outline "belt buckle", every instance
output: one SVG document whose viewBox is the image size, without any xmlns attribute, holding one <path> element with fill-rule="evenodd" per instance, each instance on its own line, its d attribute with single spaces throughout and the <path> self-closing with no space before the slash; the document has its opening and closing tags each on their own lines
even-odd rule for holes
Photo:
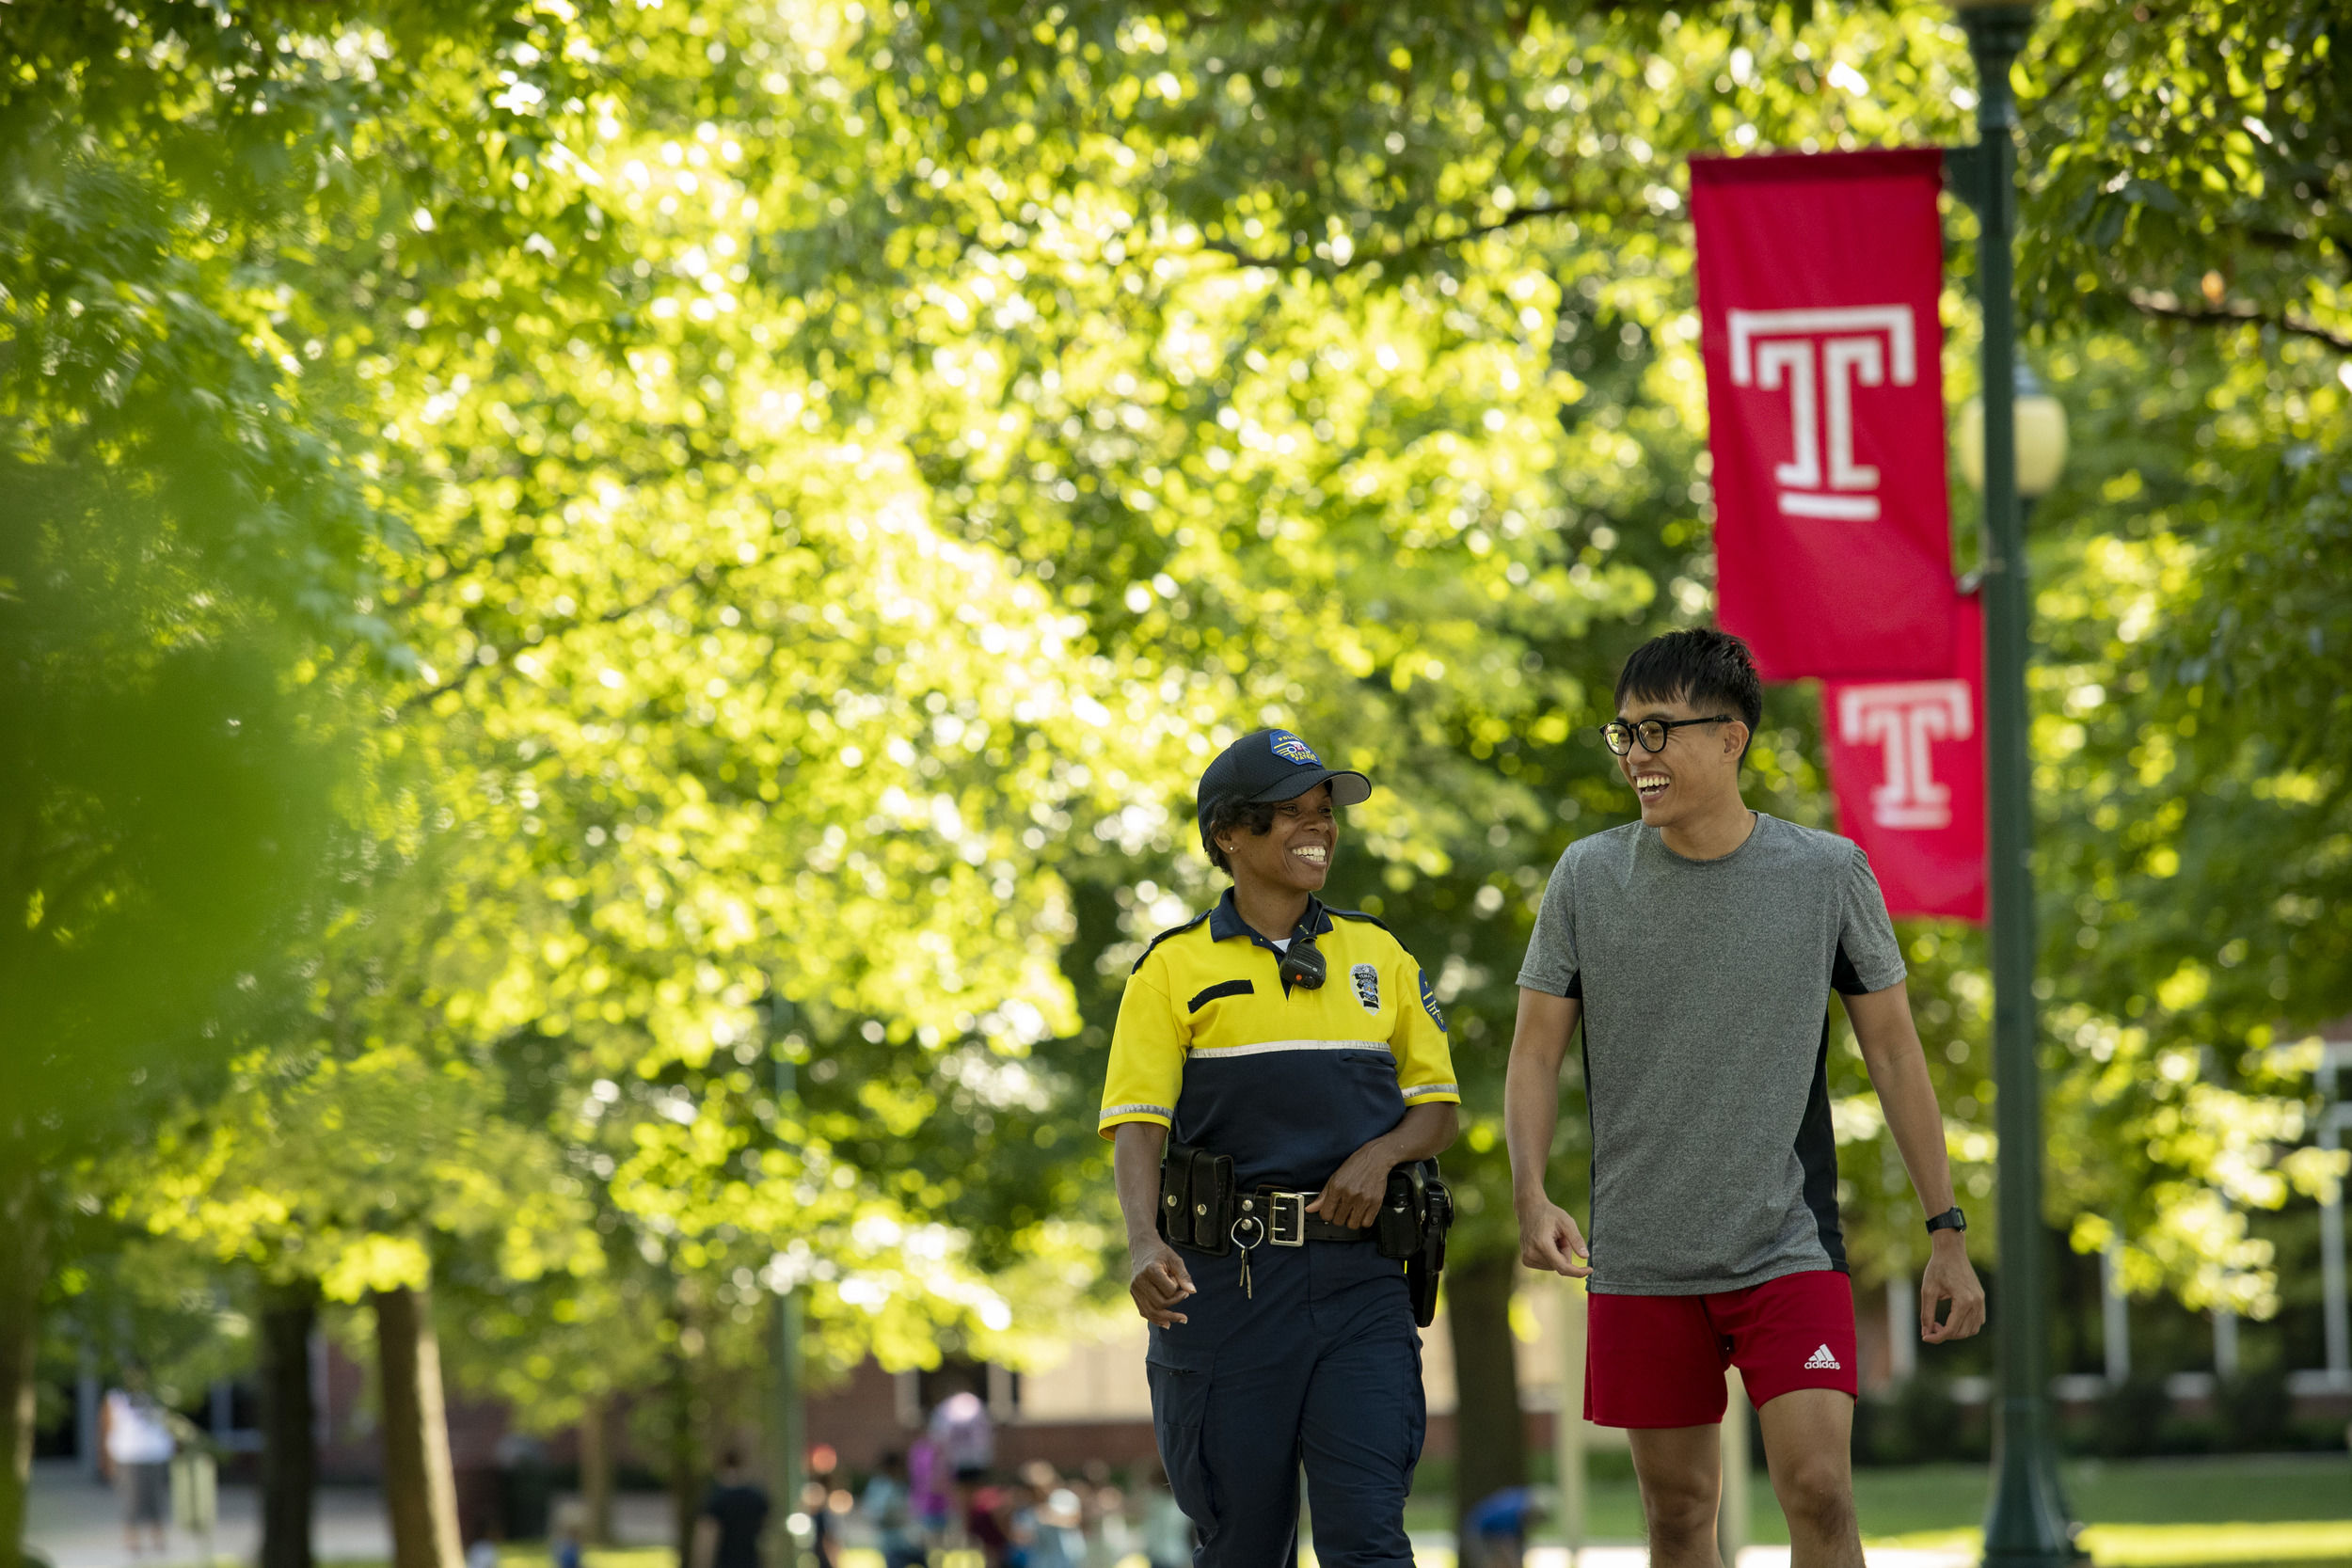
<svg viewBox="0 0 2352 1568">
<path fill-rule="evenodd" d="M 1268 1239 L 1271 1245 L 1295 1248 L 1305 1244 L 1305 1210 L 1315 1195 L 1293 1192 L 1277 1192 L 1270 1195 Z"/>
</svg>

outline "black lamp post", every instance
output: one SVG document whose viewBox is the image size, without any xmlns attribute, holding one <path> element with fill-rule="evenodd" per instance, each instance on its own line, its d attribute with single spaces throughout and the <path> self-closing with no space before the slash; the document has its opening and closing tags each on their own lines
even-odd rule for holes
<svg viewBox="0 0 2352 1568">
<path fill-rule="evenodd" d="M 771 1512 L 780 1561 L 794 1568 L 803 1561 L 803 1499 L 806 1438 L 802 1368 L 804 1308 L 803 1292 L 795 1286 L 785 1286 L 776 1294 L 771 1326 L 773 1386 L 771 1478 L 776 1489 L 775 1507 Z M 771 1060 L 776 1128 L 780 1132 L 796 1099 L 796 1070 L 786 1043 L 793 1007 L 771 983 L 762 1008 Z"/>
<path fill-rule="evenodd" d="M 1991 959 L 1994 990 L 1994 1035 L 2001 1256 L 1994 1314 L 1999 1374 L 1994 1427 L 1994 1478 L 1984 1534 L 1986 1568 L 2053 1568 L 2079 1558 L 2057 1474 L 2049 1402 L 2042 1196 L 2042 1124 L 2034 974 L 2036 945 L 2025 673 L 2028 611 L 2017 461 L 2016 401 L 1999 394 L 2017 386 L 2013 299 L 2017 115 L 2009 74 L 2031 30 L 2031 5 L 1954 0 L 1979 72 L 1979 143 L 1963 165 L 1980 222 L 1979 282 L 1983 319 L 1982 418 L 1987 753 L 1990 809 Z"/>
</svg>

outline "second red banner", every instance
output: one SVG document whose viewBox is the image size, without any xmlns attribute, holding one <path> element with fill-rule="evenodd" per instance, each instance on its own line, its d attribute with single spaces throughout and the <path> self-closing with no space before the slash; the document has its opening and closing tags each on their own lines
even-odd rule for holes
<svg viewBox="0 0 2352 1568">
<path fill-rule="evenodd" d="M 1951 658 L 1939 678 L 1893 681 L 1828 681 L 1822 685 L 1822 726 L 1840 831 L 1866 849 L 1893 916 L 1946 916 L 1982 924 L 1987 916 L 1987 805 L 1983 705 L 1982 619 L 1979 601 L 1948 594 L 1943 619 L 1951 629 Z"/>
</svg>

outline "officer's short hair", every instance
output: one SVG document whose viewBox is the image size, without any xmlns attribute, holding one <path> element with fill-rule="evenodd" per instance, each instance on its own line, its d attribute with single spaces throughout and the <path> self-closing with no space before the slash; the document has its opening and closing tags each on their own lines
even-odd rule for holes
<svg viewBox="0 0 2352 1568">
<path fill-rule="evenodd" d="M 1280 802 L 1259 802 L 1228 797 L 1213 803 L 1201 827 L 1202 846 L 1213 864 L 1219 870 L 1231 874 L 1230 858 L 1216 841 L 1218 834 L 1238 828 L 1255 835 L 1263 835 L 1271 831 Z"/>
<path fill-rule="evenodd" d="M 1628 658 L 1617 680 L 1614 696 L 1617 713 L 1625 713 L 1628 698 L 1664 702 L 1685 701 L 1697 709 L 1723 708 L 1741 719 L 1750 732 L 1750 745 L 1761 715 L 1762 685 L 1749 648 L 1740 638 L 1713 628 L 1698 627 L 1661 635 L 1641 645 Z"/>
</svg>

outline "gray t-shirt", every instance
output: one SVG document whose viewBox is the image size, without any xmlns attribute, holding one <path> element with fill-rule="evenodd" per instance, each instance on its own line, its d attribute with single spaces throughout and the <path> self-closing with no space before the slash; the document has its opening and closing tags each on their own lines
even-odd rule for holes
<svg viewBox="0 0 2352 1568">
<path fill-rule="evenodd" d="M 1582 1001 L 1585 1084 L 1592 1124 L 1591 1289 L 1611 1294 L 1696 1294 L 1748 1288 L 1794 1272 L 1846 1267 L 1836 1202 L 1836 1153 L 1826 1087 L 1828 992 L 1875 992 L 1906 974 L 1883 895 L 1864 854 L 1851 841 L 1756 813 L 1754 830 L 1738 850 L 1713 861 L 1692 861 L 1668 850 L 1657 832 L 1636 823 L 1586 837 L 1569 846 L 1549 878 L 1518 984 Z"/>
</svg>

